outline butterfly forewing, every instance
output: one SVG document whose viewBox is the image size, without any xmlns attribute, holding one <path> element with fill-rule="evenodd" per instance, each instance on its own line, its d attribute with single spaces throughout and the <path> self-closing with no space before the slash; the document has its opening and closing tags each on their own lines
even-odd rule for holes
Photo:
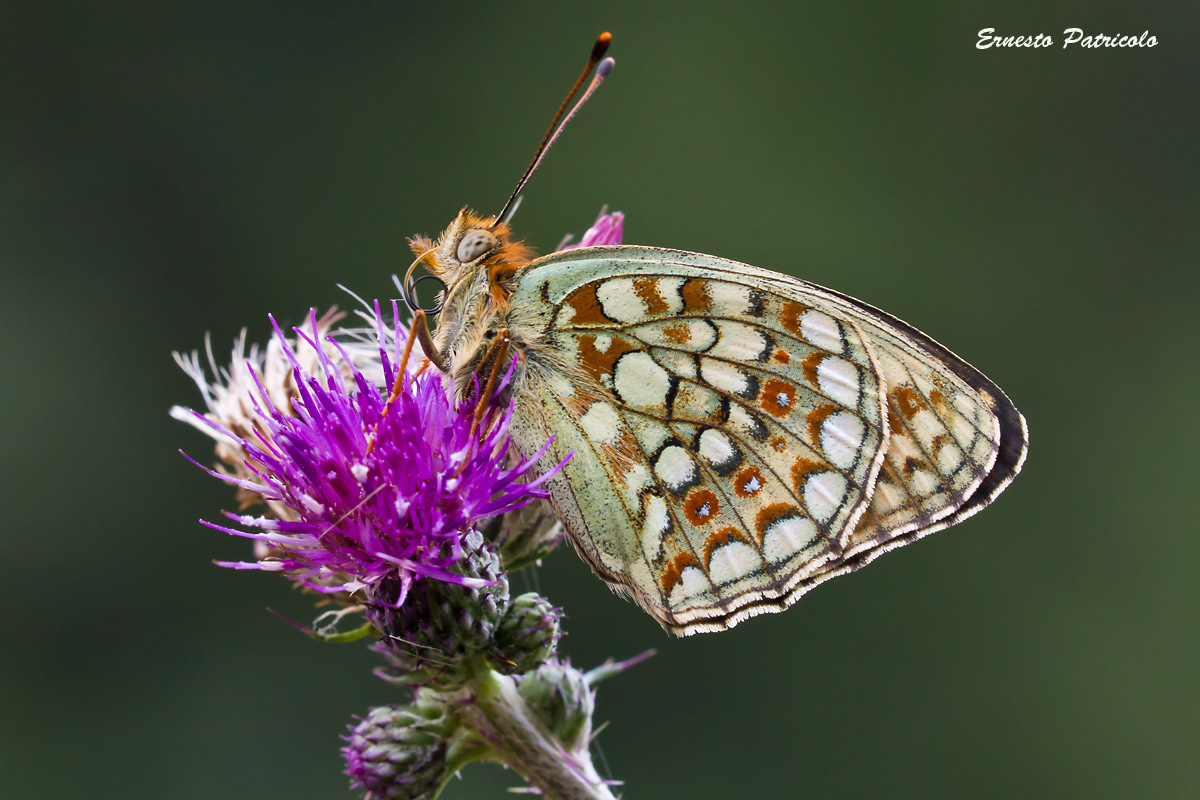
<svg viewBox="0 0 1200 800">
<path fill-rule="evenodd" d="M 578 550 L 613 587 L 631 595 L 668 629 L 682 633 L 725 628 L 752 614 L 783 609 L 814 584 L 868 562 L 875 554 L 961 519 L 990 500 L 1016 473 L 1025 449 L 1024 421 L 999 390 L 969 365 L 907 325 L 850 298 L 768 271 L 696 253 L 624 246 L 566 251 L 537 260 L 524 270 L 512 299 L 511 325 L 529 338 L 527 376 L 517 400 L 514 442 L 527 453 L 553 434 L 558 455 L 575 454 L 551 484 L 552 498 Z"/>
</svg>

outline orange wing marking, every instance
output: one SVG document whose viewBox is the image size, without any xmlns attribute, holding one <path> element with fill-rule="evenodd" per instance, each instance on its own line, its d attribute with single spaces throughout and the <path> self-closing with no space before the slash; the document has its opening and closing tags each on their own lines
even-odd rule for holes
<svg viewBox="0 0 1200 800">
<path fill-rule="evenodd" d="M 569 324 L 592 324 L 611 325 L 613 321 L 604 315 L 602 306 L 597 296 L 597 289 L 596 284 L 592 283 L 579 288 L 570 295 L 566 301 L 574 310 L 574 315 Z"/>
<path fill-rule="evenodd" d="M 596 335 L 582 335 L 578 337 L 579 345 L 579 355 L 581 364 L 589 375 L 597 381 L 601 381 L 602 376 L 607 375 L 611 376 L 616 362 L 622 355 L 639 350 L 639 348 L 620 337 L 612 337 L 608 346 L 603 352 L 596 348 Z"/>
<path fill-rule="evenodd" d="M 815 446 L 820 447 L 820 436 L 821 426 L 827 418 L 838 411 L 840 407 L 830 404 L 819 406 L 807 414 L 807 419 L 809 431 L 809 439 Z"/>
<path fill-rule="evenodd" d="M 721 548 L 733 542 L 741 542 L 748 545 L 753 546 L 740 531 L 731 526 L 727 526 L 714 533 L 706 540 L 703 555 L 706 566 L 710 564 L 714 553 Z"/>
<path fill-rule="evenodd" d="M 688 278 L 680 289 L 684 312 L 708 312 L 711 307 L 711 292 L 708 280 L 693 278 Z"/>
<path fill-rule="evenodd" d="M 739 471 L 734 480 L 734 491 L 736 495 L 743 498 L 752 497 L 762 490 L 763 484 L 763 478 L 759 468 L 752 466 L 748 466 Z"/>
<path fill-rule="evenodd" d="M 718 499 L 714 493 L 708 489 L 698 488 L 689 493 L 684 504 L 684 512 L 686 517 L 691 524 L 698 527 L 708 524 L 719 514 L 720 506 Z"/>
<path fill-rule="evenodd" d="M 905 419 L 911 420 L 922 408 L 926 407 L 926 403 L 923 397 L 914 389 L 908 386 L 901 386 L 894 390 L 893 395 L 897 409 L 904 415 Z"/>
<path fill-rule="evenodd" d="M 691 338 L 691 330 L 688 325 L 681 323 L 679 324 L 667 326 L 663 328 L 663 334 L 666 341 L 675 344 L 685 344 L 689 342 Z"/>
<path fill-rule="evenodd" d="M 819 351 L 814 351 L 802 361 L 802 368 L 805 379 L 815 388 L 819 390 L 819 383 L 818 368 L 821 361 L 825 358 L 825 354 Z"/>
<path fill-rule="evenodd" d="M 663 314 L 669 310 L 669 305 L 661 293 L 658 280 L 654 278 L 635 278 L 634 283 L 634 292 L 646 305 L 648 313 L 652 315 Z"/>
<path fill-rule="evenodd" d="M 801 491 L 804 483 L 811 474 L 828 470 L 828 466 L 824 464 L 802 457 L 797 459 L 791 470 L 791 476 L 795 492 L 799 494 Z"/>
<path fill-rule="evenodd" d="M 766 411 L 779 418 L 785 418 L 791 413 L 795 406 L 797 396 L 796 387 L 786 382 L 777 379 L 773 379 L 766 382 L 761 392 L 760 399 L 760 406 Z"/>
<path fill-rule="evenodd" d="M 775 503 L 761 509 L 757 514 L 755 520 L 756 533 L 759 539 L 760 547 L 767 531 L 774 524 L 784 519 L 801 515 L 800 509 L 796 506 L 785 503 Z"/>
<path fill-rule="evenodd" d="M 682 579 L 682 572 L 689 567 L 700 569 L 700 565 L 695 556 L 690 553 L 683 552 L 677 554 L 664 571 L 661 580 L 661 585 L 665 596 L 669 596 L 672 590 Z"/>
<path fill-rule="evenodd" d="M 783 306 L 781 323 L 785 329 L 798 337 L 800 336 L 800 317 L 809 309 L 805 306 L 795 301 L 786 301 Z"/>
</svg>

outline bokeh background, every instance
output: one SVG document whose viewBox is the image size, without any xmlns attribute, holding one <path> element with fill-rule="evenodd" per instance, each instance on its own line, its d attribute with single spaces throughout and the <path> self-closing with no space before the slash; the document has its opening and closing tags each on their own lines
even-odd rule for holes
<svg viewBox="0 0 1200 800">
<path fill-rule="evenodd" d="M 170 404 L 200 399 L 169 353 L 199 347 L 207 330 L 222 351 L 244 324 L 261 341 L 268 311 L 294 321 L 311 305 L 349 304 L 338 282 L 368 297 L 392 295 L 390 274 L 408 264 L 405 235 L 438 232 L 464 202 L 489 212 L 501 205 L 599 30 L 612 30 L 617 70 L 530 184 L 516 227 L 544 250 L 587 227 L 602 203 L 627 212 L 627 241 L 709 252 L 789 272 L 881 305 L 940 339 L 1002 384 L 1030 420 L 1033 450 L 1023 475 L 989 511 L 815 592 L 786 614 L 755 619 L 726 634 L 671 641 L 640 611 L 611 595 L 566 547 L 545 562 L 535 581 L 569 613 L 565 651 L 581 666 L 658 647 L 653 660 L 601 688 L 602 755 L 629 798 L 826 797 L 1194 797 L 1200 795 L 1197 482 L 1198 122 L 1200 21 L 1194 3 L 687 3 L 205 3 L 6 4 L 0 29 L 0 260 L 5 631 L 0 651 L 0 794 L 7 798 L 350 798 L 337 749 L 351 716 L 400 696 L 369 673 L 375 661 L 361 646 L 316 645 L 268 614 L 267 605 L 306 619 L 309 604 L 274 577 L 216 569 L 210 559 L 241 557 L 246 545 L 196 524 L 231 504 L 226 490 L 183 461 L 176 448 L 206 453 L 203 437 L 166 416 Z M 1160 46 L 1137 50 L 975 50 L 977 30 L 1060 36 L 1068 25 L 1094 32 L 1152 32 Z M 498 768 L 472 765 L 446 798 L 492 798 L 519 781 Z"/>
</svg>

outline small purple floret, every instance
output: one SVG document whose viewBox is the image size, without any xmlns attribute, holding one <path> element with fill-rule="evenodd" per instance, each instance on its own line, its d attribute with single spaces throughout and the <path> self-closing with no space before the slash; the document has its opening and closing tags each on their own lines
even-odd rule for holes
<svg viewBox="0 0 1200 800">
<path fill-rule="evenodd" d="M 597 220 L 585 233 L 577 243 L 560 245 L 559 250 L 567 250 L 582 247 L 610 245 L 617 245 L 622 243 L 622 229 L 624 216 L 622 212 L 607 213 L 606 210 L 602 210 Z"/>
<path fill-rule="evenodd" d="M 472 581 L 449 570 L 462 553 L 461 540 L 480 519 L 518 508 L 549 493 L 541 485 L 562 466 L 524 483 L 546 448 L 506 469 L 512 408 L 489 407 L 475 433 L 470 430 L 477 400 L 469 400 L 458 408 L 434 369 L 406 376 L 403 390 L 384 413 L 387 397 L 357 369 L 339 366 L 319 345 L 314 311 L 309 330 L 295 330 L 321 354 L 321 375 L 303 371 L 282 330 L 272 320 L 277 338 L 291 357 L 297 393 L 287 414 L 274 406 L 260 384 L 252 402 L 269 429 L 251 442 L 196 414 L 206 424 L 240 442 L 251 477 L 239 478 L 208 470 L 212 475 L 289 507 L 295 520 L 226 514 L 246 530 L 204 522 L 212 528 L 271 544 L 268 556 L 254 562 L 219 562 L 221 566 L 284 572 L 292 579 L 322 593 L 365 590 L 370 601 L 373 588 L 387 576 L 399 577 L 402 585 L 398 606 L 414 580 L 427 577 L 464 585 Z M 394 338 L 379 335 L 383 372 L 388 385 L 392 385 L 406 336 L 393 303 Z M 325 340 L 341 351 L 335 338 Z M 343 350 L 344 364 L 353 363 Z"/>
</svg>

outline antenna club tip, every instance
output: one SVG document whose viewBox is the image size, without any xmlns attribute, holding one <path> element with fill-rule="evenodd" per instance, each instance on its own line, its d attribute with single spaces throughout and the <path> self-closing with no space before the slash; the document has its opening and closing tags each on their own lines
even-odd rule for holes
<svg viewBox="0 0 1200 800">
<path fill-rule="evenodd" d="M 602 79 L 606 78 L 610 75 L 615 65 L 615 60 L 611 57 L 606 57 L 599 64 L 596 71 L 596 76 Z"/>
<path fill-rule="evenodd" d="M 599 35 L 593 48 L 591 60 L 594 62 L 602 58 L 611 43 L 612 37 L 611 33 L 606 31 Z"/>
</svg>

